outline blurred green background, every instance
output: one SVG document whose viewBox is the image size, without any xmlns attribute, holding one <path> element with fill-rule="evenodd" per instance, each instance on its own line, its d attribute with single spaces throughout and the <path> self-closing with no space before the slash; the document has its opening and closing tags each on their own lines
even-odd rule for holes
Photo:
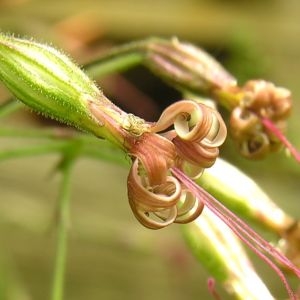
<svg viewBox="0 0 300 300">
<path fill-rule="evenodd" d="M 294 109 L 290 121 L 287 135 L 296 147 L 300 148 L 299 127 L 300 99 L 300 4 L 298 0 L 231 1 L 227 0 L 143 1 L 116 1 L 0 0 L 0 30 L 34 38 L 60 47 L 82 64 L 113 45 L 150 36 L 175 36 L 202 46 L 219 59 L 241 82 L 251 78 L 264 78 L 293 91 Z M 134 218 L 127 203 L 126 188 L 127 169 L 106 163 L 82 159 L 77 164 L 73 177 L 69 250 L 67 267 L 65 299 L 79 300 L 84 299 L 211 299 L 207 292 L 206 279 L 208 275 L 190 254 L 182 239 L 179 226 L 174 225 L 161 231 L 151 231 L 141 227 Z M 0 161 L 0 299 L 11 300 L 48 299 L 50 291 L 55 250 L 55 208 L 60 177 L 52 171 L 59 158 L 50 156 Z M 254 178 L 274 200 L 295 217 L 300 217 L 299 200 L 300 169 L 298 164 L 281 153 L 271 155 L 263 161 L 249 161 L 240 157 L 229 138 L 222 150 L 223 157 L 239 166 Z M 123 107 L 150 119 L 155 119 L 165 102 L 177 100 L 178 94 L 141 68 L 121 76 L 112 76 L 100 82 L 105 92 Z M 45 126 L 49 122 L 27 111 L 20 111 L 0 124 L 16 126 Z M 274 275 L 265 266 L 259 266 L 260 270 L 275 295 L 284 298 L 285 292 Z M 27 139 L 0 138 L 0 150 L 27 145 Z M 4 102 L 10 95 L 0 84 L 0 102 Z M 136 101 L 140 97 L 152 108 L 145 112 Z M 119 85 L 123 84 L 131 97 L 127 99 Z M 231 298 L 221 292 L 223 300 Z"/>
</svg>

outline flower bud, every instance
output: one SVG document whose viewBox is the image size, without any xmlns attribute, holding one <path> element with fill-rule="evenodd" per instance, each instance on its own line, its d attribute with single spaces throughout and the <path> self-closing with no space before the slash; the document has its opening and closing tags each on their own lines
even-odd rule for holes
<svg viewBox="0 0 300 300">
<path fill-rule="evenodd" d="M 211 56 L 201 49 L 190 44 L 181 42 L 175 38 L 168 40 L 153 38 L 144 43 L 146 54 L 146 61 L 144 62 L 154 73 L 158 74 L 174 85 L 179 87 L 180 89 L 199 92 L 207 92 L 216 88 L 220 89 L 224 86 L 236 86 L 236 80 Z"/>
<path fill-rule="evenodd" d="M 115 120 L 121 122 L 119 117 L 122 113 L 109 101 L 97 87 L 92 80 L 87 77 L 84 72 L 71 61 L 68 57 L 52 47 L 29 40 L 21 39 L 0 33 L 0 80 L 4 83 L 14 96 L 36 111 L 42 114 L 102 137 L 108 137 L 112 136 L 107 131 L 105 120 L 101 121 L 92 115 L 90 106 L 93 105 L 103 110 Z M 116 137 L 111 137 L 111 140 L 116 140 Z"/>
</svg>

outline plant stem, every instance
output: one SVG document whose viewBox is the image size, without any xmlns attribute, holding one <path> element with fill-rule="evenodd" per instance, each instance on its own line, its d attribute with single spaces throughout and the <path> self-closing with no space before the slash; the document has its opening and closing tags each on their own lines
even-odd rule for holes
<svg viewBox="0 0 300 300">
<path fill-rule="evenodd" d="M 58 152 L 62 150 L 69 145 L 69 143 L 65 141 L 61 141 L 63 142 L 57 142 L 40 145 L 32 147 L 22 148 L 12 149 L 1 151 L 0 152 L 0 161 L 2 161 L 8 159 L 22 157 L 31 156 L 42 155 L 50 153 Z"/>
<path fill-rule="evenodd" d="M 94 78 L 98 78 L 112 73 L 125 71 L 139 64 L 143 61 L 143 55 L 139 53 L 129 53 L 127 54 L 119 57 L 115 56 L 111 57 L 112 56 L 106 57 L 105 57 L 94 62 L 86 67 L 86 71 L 88 75 Z"/>
<path fill-rule="evenodd" d="M 65 269 L 66 264 L 67 244 L 67 239 L 69 220 L 69 208 L 71 185 L 71 173 L 74 163 L 73 159 L 64 164 L 62 170 L 63 178 L 60 189 L 58 213 L 57 243 L 55 263 L 52 291 L 51 300 L 63 300 L 64 285 Z"/>
<path fill-rule="evenodd" d="M 94 136 L 66 129 L 65 131 L 61 128 L 34 129 L 30 128 L 26 129 L 6 128 L 0 128 L 0 137 L 17 138 L 30 138 L 51 140 L 46 144 L 29 147 L 4 150 L 0 151 L 0 160 L 37 155 L 42 155 L 57 152 L 61 152 L 74 142 L 81 142 L 82 146 L 82 155 L 92 158 L 95 158 L 116 163 L 120 165 L 128 165 L 124 152 L 105 140 L 95 138 Z"/>
<path fill-rule="evenodd" d="M 143 62 L 145 58 L 145 54 L 141 47 L 148 41 L 147 40 L 143 41 L 130 43 L 122 46 L 117 47 L 110 51 L 105 55 L 87 64 L 86 64 L 84 68 L 88 75 L 94 78 L 98 78 L 112 73 L 125 71 Z"/>
<path fill-rule="evenodd" d="M 60 139 L 62 140 L 67 138 L 71 138 L 78 135 L 83 135 L 83 134 L 74 130 L 69 128 L 55 127 L 51 127 L 47 128 L 41 128 L 37 129 L 33 128 L 27 128 L 23 129 L 19 128 L 0 128 L 0 137 L 26 138 L 43 138 L 56 139 Z"/>
<path fill-rule="evenodd" d="M 11 98 L 11 99 L 4 103 L 5 104 L 0 105 L 0 118 L 3 118 L 18 110 L 20 108 L 24 106 L 21 102 L 14 98 Z"/>
<path fill-rule="evenodd" d="M 116 164 L 120 166 L 124 166 L 128 167 L 130 164 L 129 165 L 130 158 L 123 152 L 119 149 L 113 146 L 107 142 L 102 141 L 100 142 L 96 145 L 92 145 L 85 143 L 85 144 L 82 148 L 82 154 L 87 157 L 93 159 L 101 160 L 107 162 L 111 162 Z"/>
</svg>

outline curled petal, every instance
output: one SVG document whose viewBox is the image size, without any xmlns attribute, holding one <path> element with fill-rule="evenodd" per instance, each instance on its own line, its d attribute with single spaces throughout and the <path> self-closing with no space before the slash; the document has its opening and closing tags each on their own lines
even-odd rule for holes
<svg viewBox="0 0 300 300">
<path fill-rule="evenodd" d="M 276 87 L 273 83 L 262 80 L 252 80 L 247 82 L 243 88 L 245 94 L 244 105 L 250 110 L 254 112 L 261 117 L 265 117 L 269 118 L 273 120 L 286 119 L 290 113 L 292 105 L 291 100 L 291 92 L 284 88 L 280 87 Z"/>
<path fill-rule="evenodd" d="M 167 173 L 170 166 L 172 166 L 176 155 L 175 147 L 172 142 L 162 136 L 155 134 L 149 133 L 145 133 L 140 137 L 138 138 L 132 146 L 130 151 L 132 156 L 138 158 L 142 164 L 147 174 L 148 179 L 151 186 L 158 185 L 166 181 Z"/>
<path fill-rule="evenodd" d="M 132 210 L 137 220 L 144 226 L 150 229 L 160 229 L 165 227 L 173 223 L 177 215 L 177 210 L 176 206 L 174 206 L 169 209 L 164 210 L 164 214 L 165 212 L 164 218 L 157 217 L 154 213 L 150 213 L 140 208 L 136 207 L 135 203 L 130 199 L 129 198 L 129 202 Z"/>
<path fill-rule="evenodd" d="M 192 101 L 188 100 L 183 100 L 174 103 L 167 107 L 162 113 L 159 119 L 152 128 L 152 132 L 159 132 L 165 130 L 174 124 L 175 121 L 177 117 L 181 117 L 183 116 L 190 115 L 192 112 L 197 110 L 198 104 Z"/>
<path fill-rule="evenodd" d="M 201 104 L 193 103 L 196 109 L 190 112 L 185 112 L 180 114 L 175 118 L 174 123 L 174 127 L 177 134 L 181 139 L 188 141 L 197 141 L 201 140 L 206 137 L 209 133 L 211 128 L 212 122 L 211 114 L 208 112 L 209 108 Z"/>
<path fill-rule="evenodd" d="M 174 125 L 176 132 L 178 136 L 185 140 L 198 140 L 204 138 L 208 133 L 210 128 L 211 120 L 206 112 L 206 110 L 209 108 L 204 105 L 196 103 L 192 101 L 187 100 L 184 100 L 174 103 L 168 107 L 162 112 L 161 116 L 157 122 L 152 128 L 152 132 L 159 132 L 165 130 L 171 126 Z"/>
<path fill-rule="evenodd" d="M 292 107 L 292 102 L 290 96 L 286 96 L 286 95 L 290 95 L 290 92 L 287 90 L 283 88 L 277 88 L 277 94 L 276 94 L 274 99 L 272 99 L 272 106 L 274 107 L 273 111 L 274 111 L 273 119 L 277 120 L 280 119 L 286 119 L 290 114 Z"/>
<path fill-rule="evenodd" d="M 220 146 L 225 140 L 227 132 L 226 127 L 219 113 L 215 110 L 203 104 L 202 104 L 187 100 L 182 100 L 171 105 L 163 111 L 160 118 L 150 131 L 157 132 L 165 130 L 174 124 L 175 131 L 180 138 L 187 141 L 200 141 L 207 146 L 216 147 Z"/>
<path fill-rule="evenodd" d="M 237 137 L 241 136 L 245 133 L 250 132 L 259 124 L 259 119 L 257 115 L 256 114 L 245 109 L 240 107 L 236 107 L 232 112 L 230 118 L 230 123 L 232 135 Z"/>
<path fill-rule="evenodd" d="M 190 178 L 193 180 L 195 180 L 201 177 L 204 171 L 204 168 L 199 165 L 190 163 L 187 161 L 183 161 L 179 168 Z"/>
<path fill-rule="evenodd" d="M 176 178 L 169 176 L 167 177 L 166 182 L 160 185 L 152 187 L 151 186 L 147 186 L 147 182 L 142 182 L 145 177 L 139 175 L 138 170 L 138 166 L 139 162 L 137 158 L 133 163 L 128 178 L 128 198 L 134 203 L 136 207 L 150 211 L 158 211 L 162 209 L 169 208 L 175 205 L 179 200 L 181 192 L 181 186 Z"/>
<path fill-rule="evenodd" d="M 178 207 L 177 216 L 174 222 L 174 223 L 178 223 L 185 224 L 191 222 L 197 218 L 202 212 L 204 207 L 204 204 L 190 192 L 188 190 L 184 190 L 182 193 L 181 197 L 181 201 L 179 201 L 183 203 L 178 203 L 177 206 Z"/>
<path fill-rule="evenodd" d="M 262 108 L 265 107 L 265 108 L 269 106 L 271 98 L 270 89 L 271 91 L 274 87 L 275 86 L 271 83 L 263 80 L 251 80 L 247 82 L 246 81 L 245 87 L 244 85 L 243 89 L 245 93 L 244 102 L 245 106 L 253 108 L 251 109 L 253 110 L 258 111 Z"/>
<path fill-rule="evenodd" d="M 225 124 L 221 116 L 216 110 L 210 109 L 211 113 L 211 125 L 210 129 L 208 133 L 204 139 L 200 141 L 200 144 L 207 147 L 217 147 L 221 146 L 224 142 L 226 138 L 227 134 L 227 129 Z"/>
<path fill-rule="evenodd" d="M 259 132 L 258 132 L 253 136 L 249 137 L 249 138 L 242 141 L 239 146 L 240 146 L 240 151 L 242 155 L 248 158 L 254 158 L 254 159 L 263 157 L 269 152 L 270 148 L 270 142 L 268 137 L 265 133 Z"/>
<path fill-rule="evenodd" d="M 205 147 L 204 145 L 193 142 L 187 142 L 182 140 L 177 137 L 173 140 L 173 142 L 176 147 L 177 153 L 184 159 L 193 164 L 195 164 L 203 168 L 211 167 L 214 163 L 219 154 L 219 152 L 218 148 Z"/>
</svg>

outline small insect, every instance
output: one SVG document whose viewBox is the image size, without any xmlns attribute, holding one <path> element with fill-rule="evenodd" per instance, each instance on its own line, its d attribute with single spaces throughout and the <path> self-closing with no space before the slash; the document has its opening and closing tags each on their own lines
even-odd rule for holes
<svg viewBox="0 0 300 300">
<path fill-rule="evenodd" d="M 143 135 L 141 134 L 145 133 L 145 126 L 146 124 L 144 120 L 130 113 L 128 114 L 127 114 L 122 123 L 122 128 L 123 128 L 131 134 L 137 137 Z"/>
</svg>

